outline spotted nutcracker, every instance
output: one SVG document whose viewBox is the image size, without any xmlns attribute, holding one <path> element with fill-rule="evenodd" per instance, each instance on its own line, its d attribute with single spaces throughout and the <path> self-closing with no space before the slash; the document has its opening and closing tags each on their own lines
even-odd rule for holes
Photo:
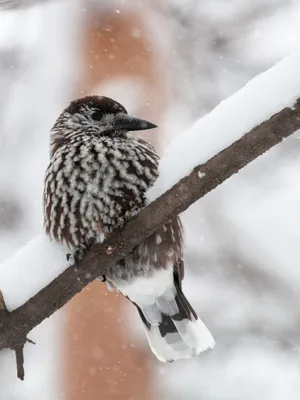
<svg viewBox="0 0 300 400">
<path fill-rule="evenodd" d="M 55 123 L 51 131 L 50 142 L 50 162 L 45 175 L 44 202 L 44 224 L 46 232 L 52 239 L 68 245 L 72 252 L 77 254 L 87 250 L 94 242 L 101 242 L 105 237 L 140 211 L 146 205 L 146 192 L 154 183 L 158 175 L 158 156 L 152 146 L 143 140 L 130 136 L 128 132 L 156 128 L 155 124 L 128 115 L 126 110 L 121 104 L 107 97 L 89 96 L 74 101 L 64 110 Z M 182 225 L 179 217 L 174 217 L 138 246 L 127 256 L 112 267 L 106 270 L 105 279 L 108 284 L 123 294 L 135 305 L 143 322 L 152 351 L 160 361 L 171 361 L 181 358 L 188 358 L 214 346 L 213 338 L 188 301 L 182 291 L 182 280 L 184 275 Z"/>
</svg>

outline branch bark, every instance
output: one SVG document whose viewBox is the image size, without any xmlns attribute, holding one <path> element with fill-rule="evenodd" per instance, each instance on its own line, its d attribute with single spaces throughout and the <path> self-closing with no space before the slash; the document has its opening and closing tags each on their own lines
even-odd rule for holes
<svg viewBox="0 0 300 400">
<path fill-rule="evenodd" d="M 168 191 L 144 209 L 119 232 L 114 232 L 105 243 L 94 245 L 76 267 L 70 267 L 43 289 L 19 308 L 5 316 L 5 323 L 0 324 L 0 350 L 7 348 L 16 349 L 25 342 L 27 334 L 35 327 L 64 305 L 90 282 L 100 275 L 105 274 L 106 267 L 114 264 L 127 254 L 160 226 L 172 217 L 184 211 L 192 204 L 232 176 L 249 163 L 267 151 L 300 128 L 300 100 L 298 100 L 293 108 L 286 108 L 250 131 L 241 138 L 202 165 L 197 166 L 190 175 L 184 178 Z"/>
</svg>

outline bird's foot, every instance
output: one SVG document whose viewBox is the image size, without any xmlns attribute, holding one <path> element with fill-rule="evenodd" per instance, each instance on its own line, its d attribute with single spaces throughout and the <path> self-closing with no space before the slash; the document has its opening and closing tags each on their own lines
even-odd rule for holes
<svg viewBox="0 0 300 400">
<path fill-rule="evenodd" d="M 87 250 L 85 246 L 82 246 L 78 248 L 73 252 L 75 253 L 68 253 L 66 254 L 66 258 L 68 262 L 72 262 L 73 260 L 73 265 L 79 264 L 77 263 L 83 258 L 86 253 Z"/>
</svg>

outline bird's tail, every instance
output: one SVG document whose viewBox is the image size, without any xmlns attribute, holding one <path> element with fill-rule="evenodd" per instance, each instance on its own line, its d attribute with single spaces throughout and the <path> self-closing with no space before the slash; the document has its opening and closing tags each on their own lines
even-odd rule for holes
<svg viewBox="0 0 300 400">
<path fill-rule="evenodd" d="M 205 325 L 199 318 L 183 293 L 180 287 L 174 281 L 174 286 L 160 296 L 155 298 L 154 304 L 134 303 L 145 326 L 148 339 L 151 349 L 160 361 L 166 362 L 170 362 L 177 359 L 192 357 L 210 348 L 213 348 L 215 343 L 211 334 Z"/>
</svg>

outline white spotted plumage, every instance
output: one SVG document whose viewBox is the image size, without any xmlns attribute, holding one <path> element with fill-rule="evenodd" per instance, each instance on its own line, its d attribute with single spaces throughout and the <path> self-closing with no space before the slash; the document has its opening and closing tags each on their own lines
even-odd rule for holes
<svg viewBox="0 0 300 400">
<path fill-rule="evenodd" d="M 50 143 L 50 161 L 45 177 L 44 200 L 44 223 L 46 232 L 52 239 L 68 244 L 72 251 L 78 250 L 85 251 L 94 243 L 103 241 L 107 235 L 139 212 L 146 204 L 145 193 L 154 183 L 158 175 L 158 157 L 153 147 L 144 141 L 127 135 L 129 130 L 149 129 L 156 126 L 148 122 L 129 116 L 122 105 L 105 97 L 89 96 L 72 102 L 64 111 L 56 122 L 51 132 Z M 150 346 L 160 360 L 167 361 L 194 356 L 208 348 L 213 347 L 214 342 L 210 333 L 195 312 L 182 292 L 183 267 L 182 252 L 183 243 L 181 222 L 177 216 L 165 223 L 116 265 L 106 268 L 105 277 L 108 285 L 120 291 L 134 303 L 138 310 L 145 327 Z"/>
</svg>

